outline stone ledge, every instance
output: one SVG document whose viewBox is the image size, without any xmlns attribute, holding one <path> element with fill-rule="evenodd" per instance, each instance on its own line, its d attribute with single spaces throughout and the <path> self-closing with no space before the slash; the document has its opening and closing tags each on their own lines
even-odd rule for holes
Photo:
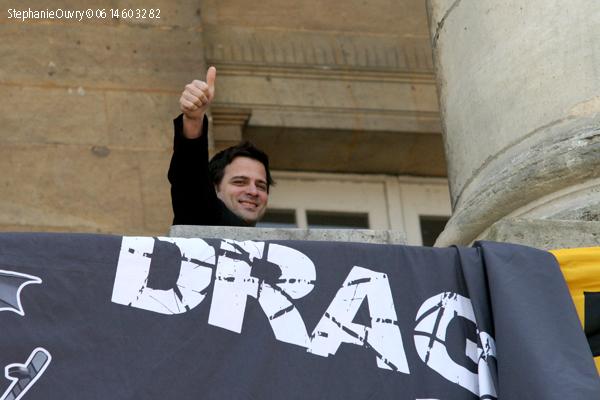
<svg viewBox="0 0 600 400">
<path fill-rule="evenodd" d="M 404 232 L 387 230 L 388 231 L 355 229 L 288 229 L 266 228 L 234 227 L 211 226 L 179 225 L 175 225 L 170 228 L 169 237 L 200 238 L 226 238 L 240 241 L 249 240 L 292 240 L 315 241 L 339 241 L 378 244 L 406 244 L 406 236 Z"/>
<path fill-rule="evenodd" d="M 493 224 L 487 232 L 482 236 L 477 239 L 482 240 L 490 240 L 494 241 L 515 243 L 547 250 L 564 248 L 587 247 L 591 247 L 600 246 L 600 222 L 556 220 L 541 220 L 510 218 L 505 218 Z"/>
<path fill-rule="evenodd" d="M 540 128 L 513 146 L 498 153 L 483 167 L 472 175 L 470 182 L 461 193 L 457 188 L 463 183 L 451 182 L 454 211 L 452 216 L 436 243 L 441 246 L 457 244 L 467 244 L 483 234 L 486 228 L 518 209 L 570 186 L 577 185 L 600 178 L 600 128 L 600 113 L 589 119 L 577 119 L 565 118 L 556 123 Z M 457 170 L 450 169 L 448 174 L 456 176 Z M 453 156 L 446 154 L 450 164 Z"/>
</svg>

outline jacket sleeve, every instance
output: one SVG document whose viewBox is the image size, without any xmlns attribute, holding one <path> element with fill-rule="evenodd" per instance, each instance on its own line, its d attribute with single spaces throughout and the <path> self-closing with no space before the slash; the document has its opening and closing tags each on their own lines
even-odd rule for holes
<svg viewBox="0 0 600 400">
<path fill-rule="evenodd" d="M 213 186 L 210 180 L 208 172 L 208 121 L 205 115 L 203 122 L 203 133 L 198 139 L 186 139 L 183 134 L 183 116 L 179 115 L 174 121 L 174 141 L 173 152 L 168 173 L 168 178 L 171 185 L 171 197 L 174 216 L 173 225 L 214 225 L 218 212 L 218 200 Z"/>
</svg>

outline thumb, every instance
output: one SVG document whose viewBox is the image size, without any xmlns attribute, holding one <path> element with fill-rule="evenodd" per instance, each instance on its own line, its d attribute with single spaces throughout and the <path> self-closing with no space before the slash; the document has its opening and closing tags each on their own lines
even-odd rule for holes
<svg viewBox="0 0 600 400">
<path fill-rule="evenodd" d="M 211 97 L 214 93 L 215 84 L 216 76 L 216 69 L 213 65 L 208 69 L 206 77 L 206 82 L 209 87 L 209 91 L 211 95 Z"/>
</svg>

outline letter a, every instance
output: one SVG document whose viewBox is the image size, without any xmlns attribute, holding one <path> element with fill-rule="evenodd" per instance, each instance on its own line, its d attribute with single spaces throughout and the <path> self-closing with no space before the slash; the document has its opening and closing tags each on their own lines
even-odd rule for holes
<svg viewBox="0 0 600 400">
<path fill-rule="evenodd" d="M 349 343 L 373 349 L 377 356 L 377 364 L 379 368 L 395 370 L 404 373 L 410 373 L 396 314 L 389 282 L 386 274 L 376 272 L 355 265 L 313 332 L 309 352 L 326 357 L 335 354 L 341 343 Z M 371 320 L 371 327 L 358 324 L 352 322 L 365 298 L 368 302 L 369 312 Z"/>
</svg>

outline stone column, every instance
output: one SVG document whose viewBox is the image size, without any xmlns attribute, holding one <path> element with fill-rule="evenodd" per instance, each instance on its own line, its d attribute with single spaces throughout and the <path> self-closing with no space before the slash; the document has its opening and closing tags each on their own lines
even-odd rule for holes
<svg viewBox="0 0 600 400">
<path fill-rule="evenodd" d="M 432 46 L 435 63 L 453 209 L 453 215 L 438 241 L 437 245 L 466 244 L 484 235 L 491 225 L 505 217 L 598 221 L 600 217 L 600 20 L 600 8 L 597 2 L 586 0 L 561 1 L 557 0 L 428 0 L 428 8 Z"/>
</svg>

